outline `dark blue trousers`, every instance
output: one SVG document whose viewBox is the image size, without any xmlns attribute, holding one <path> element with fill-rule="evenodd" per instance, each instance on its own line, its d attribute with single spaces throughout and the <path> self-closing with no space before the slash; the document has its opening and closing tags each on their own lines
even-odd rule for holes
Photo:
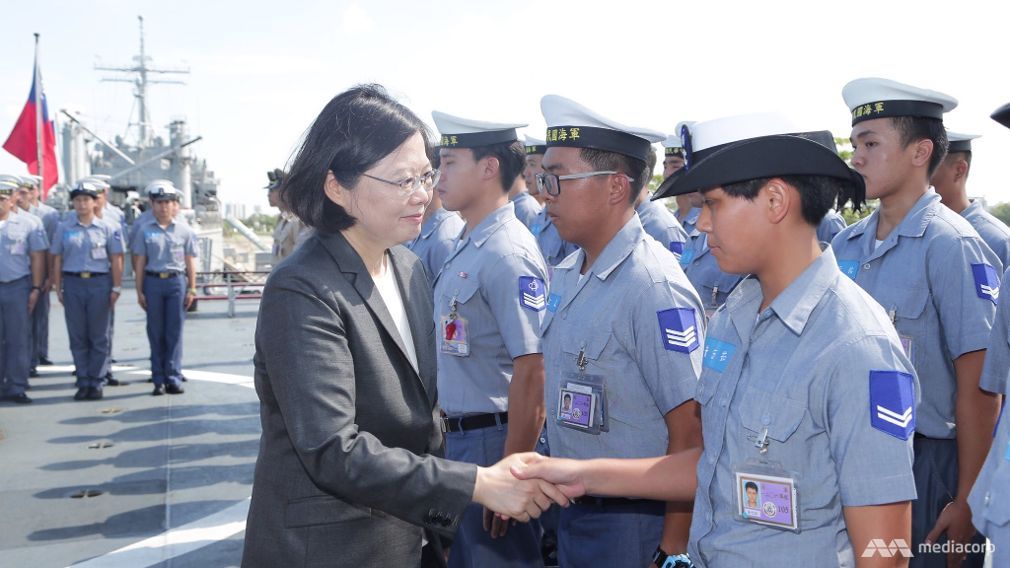
<svg viewBox="0 0 1010 568">
<path fill-rule="evenodd" d="M 42 357 L 48 358 L 49 315 L 50 313 L 50 294 L 41 294 L 32 314 L 31 337 L 32 335 L 32 354 L 31 367 L 34 368 L 38 366 L 39 358 Z"/>
<path fill-rule="evenodd" d="M 0 284 L 0 341 L 0 395 L 9 396 L 23 394 L 27 385 L 31 354 L 28 342 L 30 328 L 30 317 L 27 307 L 31 284 L 28 276 L 9 282 Z"/>
<path fill-rule="evenodd" d="M 184 275 L 163 279 L 145 273 L 143 290 L 147 304 L 147 331 L 151 355 L 151 372 L 155 385 L 173 384 L 177 385 L 181 382 L 182 330 L 185 317 L 185 305 L 186 279 Z"/>
<path fill-rule="evenodd" d="M 77 372 L 76 387 L 81 388 L 90 387 L 99 388 L 104 385 L 104 379 L 109 369 L 110 349 L 109 337 L 110 299 L 112 288 L 111 277 L 107 274 L 93 275 L 90 279 L 64 273 L 63 283 L 64 306 L 71 351 Z"/>
</svg>

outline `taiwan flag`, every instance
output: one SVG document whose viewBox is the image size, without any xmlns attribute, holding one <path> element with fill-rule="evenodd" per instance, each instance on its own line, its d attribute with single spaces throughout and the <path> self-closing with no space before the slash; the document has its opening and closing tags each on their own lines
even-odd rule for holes
<svg viewBox="0 0 1010 568">
<path fill-rule="evenodd" d="M 10 135 L 2 147 L 27 165 L 29 173 L 42 176 L 43 180 L 40 188 L 43 201 L 47 196 L 48 190 L 58 182 L 58 174 L 55 143 L 55 128 L 48 112 L 46 97 L 42 85 L 42 78 L 38 63 L 38 55 L 36 50 L 33 82 L 27 102 Z M 39 165 L 40 158 L 42 163 L 41 175 Z"/>
</svg>

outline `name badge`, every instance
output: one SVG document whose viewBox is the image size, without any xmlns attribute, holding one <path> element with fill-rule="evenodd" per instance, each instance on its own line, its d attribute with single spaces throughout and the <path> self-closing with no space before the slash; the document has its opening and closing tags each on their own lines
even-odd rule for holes
<svg viewBox="0 0 1010 568">
<path fill-rule="evenodd" d="M 25 241 L 19 241 L 15 243 L 10 245 L 9 250 L 11 255 L 23 255 L 27 254 L 27 249 Z"/>
<path fill-rule="evenodd" d="M 557 417 L 558 422 L 564 425 L 580 429 L 589 430 L 595 426 L 595 416 L 597 404 L 597 397 L 590 388 L 570 382 L 560 390 Z"/>
<path fill-rule="evenodd" d="M 441 334 L 440 349 L 442 353 L 449 355 L 460 357 L 467 357 L 469 354 L 469 347 L 467 329 L 467 323 L 465 319 L 458 316 L 449 315 L 440 317 L 440 328 Z"/>
<path fill-rule="evenodd" d="M 735 471 L 735 478 L 737 501 L 737 513 L 740 518 L 748 522 L 795 531 L 798 531 L 797 494 L 795 480 L 787 475 L 769 475 L 745 470 Z"/>
<path fill-rule="evenodd" d="M 184 251 L 183 247 L 179 246 L 177 247 L 173 247 L 172 251 L 173 261 L 176 263 L 180 264 L 184 263 Z"/>
<path fill-rule="evenodd" d="M 104 260 L 108 258 L 108 254 L 107 250 L 104 245 L 99 247 L 93 247 L 91 250 L 91 258 L 94 260 Z"/>
</svg>

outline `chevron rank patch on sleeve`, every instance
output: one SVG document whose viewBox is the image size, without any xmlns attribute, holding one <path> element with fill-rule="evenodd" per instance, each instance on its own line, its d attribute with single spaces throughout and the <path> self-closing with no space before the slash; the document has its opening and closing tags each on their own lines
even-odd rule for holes
<svg viewBox="0 0 1010 568">
<path fill-rule="evenodd" d="M 993 267 L 985 263 L 972 264 L 972 270 L 978 297 L 985 300 L 991 300 L 995 305 L 998 301 L 1000 284 L 999 277 Z"/>
<path fill-rule="evenodd" d="M 871 423 L 872 427 L 905 441 L 915 431 L 915 403 L 914 380 L 913 375 L 899 371 L 870 371 L 869 378 L 870 395 L 869 399 Z"/>
<path fill-rule="evenodd" d="M 546 287 L 543 280 L 532 276 L 521 276 L 518 281 L 519 287 L 519 299 L 522 306 L 533 311 L 542 311 L 546 305 Z"/>
<path fill-rule="evenodd" d="M 691 353 L 699 347 L 695 310 L 691 308 L 673 308 L 657 312 L 660 333 L 665 349 L 685 353 Z"/>
</svg>

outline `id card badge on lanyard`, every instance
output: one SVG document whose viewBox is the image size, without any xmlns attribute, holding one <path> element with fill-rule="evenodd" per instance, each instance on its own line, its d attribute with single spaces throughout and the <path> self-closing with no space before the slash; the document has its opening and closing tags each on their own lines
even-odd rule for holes
<svg viewBox="0 0 1010 568">
<path fill-rule="evenodd" d="M 108 252 L 104 244 L 100 246 L 95 246 L 91 248 L 91 260 L 104 260 L 108 258 Z"/>
<path fill-rule="evenodd" d="M 754 444 L 759 448 L 760 458 L 747 460 L 744 464 L 733 466 L 736 502 L 736 517 L 744 521 L 800 533 L 798 521 L 798 475 L 794 472 L 785 470 L 780 463 L 766 459 L 768 447 L 768 432 L 766 428 L 754 440 Z"/>
<path fill-rule="evenodd" d="M 895 329 L 898 333 L 901 344 L 906 357 L 910 360 L 912 360 L 913 341 L 911 336 L 903 334 L 897 330 L 896 322 L 897 318 L 896 307 L 892 307 L 889 311 L 888 314 Z"/>
<path fill-rule="evenodd" d="M 449 304 L 449 315 L 440 317 L 439 331 L 440 335 L 440 351 L 445 354 L 460 357 L 467 357 L 469 353 L 469 340 L 466 320 L 458 315 L 457 311 L 458 305 L 457 299 L 454 295 Z"/>
<path fill-rule="evenodd" d="M 578 372 L 565 372 L 565 381 L 559 389 L 555 420 L 559 426 L 595 435 L 609 430 L 606 413 L 606 390 L 604 378 L 599 375 L 585 374 L 585 369 L 588 364 L 588 360 L 585 355 L 585 345 L 583 344 L 577 359 Z"/>
</svg>

